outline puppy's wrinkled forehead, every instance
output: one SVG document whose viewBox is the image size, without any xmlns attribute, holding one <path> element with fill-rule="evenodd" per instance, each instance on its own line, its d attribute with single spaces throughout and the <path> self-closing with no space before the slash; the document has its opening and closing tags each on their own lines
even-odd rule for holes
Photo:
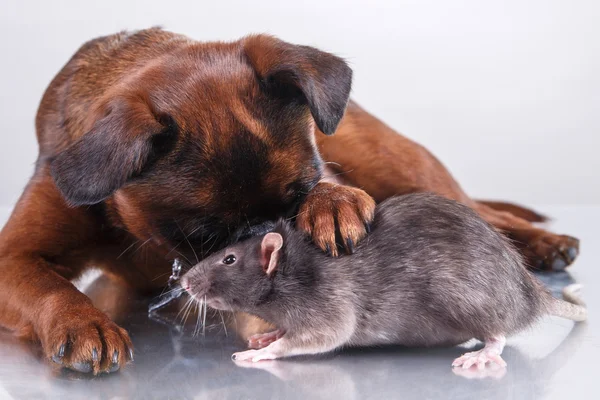
<svg viewBox="0 0 600 400">
<path fill-rule="evenodd" d="M 195 168 L 202 172 L 203 180 L 200 194 L 205 197 L 209 195 L 219 196 L 221 203 L 234 203 L 241 206 L 251 201 L 253 193 L 259 194 L 263 203 L 268 203 L 270 197 L 285 200 L 296 189 L 309 189 L 320 174 L 320 161 L 314 141 L 314 123 L 309 109 L 303 101 L 285 93 L 276 93 L 267 89 L 242 51 L 226 44 L 218 51 L 201 47 L 187 49 L 185 55 L 177 54 L 172 57 L 185 60 L 192 65 L 166 63 L 161 72 L 164 76 L 169 76 L 173 84 L 164 88 L 157 97 L 157 107 L 172 116 L 180 132 L 178 165 L 191 170 Z"/>
</svg>

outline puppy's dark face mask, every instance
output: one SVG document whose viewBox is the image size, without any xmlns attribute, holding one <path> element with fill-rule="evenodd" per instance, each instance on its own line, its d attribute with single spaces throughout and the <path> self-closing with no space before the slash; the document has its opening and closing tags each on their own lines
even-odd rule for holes
<svg viewBox="0 0 600 400">
<path fill-rule="evenodd" d="M 314 141 L 315 126 L 325 134 L 333 134 L 344 113 L 351 86 L 351 70 L 342 59 L 310 47 L 292 45 L 269 36 L 259 35 L 245 38 L 238 42 L 195 44 L 158 58 L 139 73 L 124 80 L 108 95 L 100 109 L 90 111 L 95 117 L 88 132 L 53 159 L 50 172 L 69 205 L 80 206 L 106 202 L 115 208 L 123 225 L 137 237 L 175 246 L 185 241 L 198 254 L 204 256 L 233 241 L 269 230 L 269 222 L 281 216 L 292 217 L 305 196 L 321 177 L 323 165 Z"/>
</svg>

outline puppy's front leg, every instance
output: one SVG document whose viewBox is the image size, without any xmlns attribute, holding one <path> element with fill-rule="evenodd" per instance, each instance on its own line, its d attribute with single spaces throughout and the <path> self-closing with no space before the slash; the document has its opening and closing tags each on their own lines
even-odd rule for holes
<svg viewBox="0 0 600 400">
<path fill-rule="evenodd" d="M 19 336 L 40 340 L 46 357 L 61 365 L 84 373 L 114 372 L 132 358 L 132 346 L 128 333 L 109 319 L 107 315 L 95 308 L 89 298 L 77 290 L 70 280 L 80 275 L 86 262 L 85 252 L 102 238 L 95 216 L 83 208 L 68 208 L 47 174 L 40 173 L 32 181 L 16 206 L 10 219 L 0 233 L 0 326 L 10 329 Z"/>
</svg>

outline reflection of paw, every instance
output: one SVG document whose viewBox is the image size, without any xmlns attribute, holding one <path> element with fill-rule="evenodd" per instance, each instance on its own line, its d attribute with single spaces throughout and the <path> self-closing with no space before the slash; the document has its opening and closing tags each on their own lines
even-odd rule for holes
<svg viewBox="0 0 600 400">
<path fill-rule="evenodd" d="M 241 352 L 234 353 L 231 359 L 237 362 L 242 361 L 246 361 L 257 362 L 263 360 L 273 360 L 279 357 L 270 351 L 267 350 L 267 347 L 259 350 L 249 350 Z"/>
<path fill-rule="evenodd" d="M 495 363 L 492 363 L 488 365 L 487 364 L 486 368 L 481 369 L 473 367 L 468 369 L 462 368 L 453 368 L 452 370 L 455 375 L 463 377 L 469 379 L 485 379 L 487 378 L 500 379 L 504 377 L 506 373 L 507 369 L 506 367 L 499 365 Z"/>
<path fill-rule="evenodd" d="M 261 349 L 269 345 L 281 337 L 285 332 L 280 329 L 274 331 L 265 333 L 257 334 L 253 335 L 248 338 L 248 347 L 252 349 Z"/>
<path fill-rule="evenodd" d="M 506 363 L 501 357 L 499 353 L 494 349 L 486 347 L 478 351 L 469 352 L 454 360 L 452 364 L 453 367 L 462 367 L 462 369 L 468 369 L 472 366 L 476 365 L 477 369 L 482 370 L 485 368 L 486 364 L 494 362 L 500 366 L 506 368 Z"/>
</svg>

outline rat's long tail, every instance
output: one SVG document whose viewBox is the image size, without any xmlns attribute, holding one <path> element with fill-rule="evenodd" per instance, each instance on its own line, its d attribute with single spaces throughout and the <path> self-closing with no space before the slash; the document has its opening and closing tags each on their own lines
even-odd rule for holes
<svg viewBox="0 0 600 400">
<path fill-rule="evenodd" d="M 564 300 L 557 299 L 553 297 L 549 308 L 549 314 L 552 315 L 561 317 L 579 322 L 587 320 L 587 310 L 585 304 L 578 295 L 578 293 L 583 285 L 577 284 L 571 284 L 564 288 L 562 292 Z"/>
</svg>

